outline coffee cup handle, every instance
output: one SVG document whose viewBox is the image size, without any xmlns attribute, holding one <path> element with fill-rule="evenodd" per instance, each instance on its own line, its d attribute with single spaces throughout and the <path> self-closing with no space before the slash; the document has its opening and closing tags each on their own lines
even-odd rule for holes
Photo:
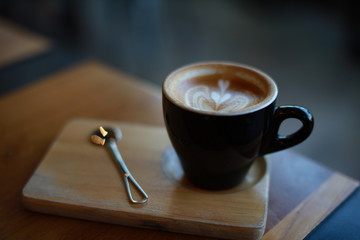
<svg viewBox="0 0 360 240">
<path fill-rule="evenodd" d="M 279 106 L 275 108 L 272 123 L 270 124 L 270 128 L 266 134 L 260 151 L 261 155 L 262 155 L 282 150 L 291 147 L 300 143 L 306 139 L 311 133 L 313 129 L 314 124 L 314 120 L 312 115 L 306 108 L 298 106 Z M 297 131 L 291 134 L 283 136 L 278 133 L 280 126 L 284 120 L 288 119 L 293 118 L 297 119 L 301 121 L 302 125 Z"/>
</svg>

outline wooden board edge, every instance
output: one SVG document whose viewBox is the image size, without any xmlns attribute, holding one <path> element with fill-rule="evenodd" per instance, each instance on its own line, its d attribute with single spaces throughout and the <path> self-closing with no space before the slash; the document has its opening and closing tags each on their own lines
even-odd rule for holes
<svg viewBox="0 0 360 240">
<path fill-rule="evenodd" d="M 139 218 L 128 213 L 120 213 L 110 209 L 102 209 L 81 205 L 73 205 L 61 203 L 49 200 L 39 199 L 26 192 L 25 188 L 22 193 L 22 202 L 25 208 L 33 212 L 53 215 L 57 216 L 73 218 L 73 219 L 91 221 L 118 225 L 162 231 L 178 233 L 194 235 L 205 237 L 210 237 L 230 239 L 239 239 L 239 235 L 243 240 L 255 240 L 260 239 L 263 235 L 265 227 L 263 226 L 248 228 L 242 228 L 224 225 L 220 226 L 221 230 L 212 231 L 212 229 L 218 229 L 220 225 L 213 224 L 210 222 L 202 222 L 184 221 L 184 219 L 170 220 L 164 217 L 154 216 L 143 216 L 140 221 Z M 153 221 L 155 217 L 160 219 Z"/>
<path fill-rule="evenodd" d="M 326 182 L 321 185 L 318 189 L 302 202 L 269 231 L 265 234 L 262 240 L 277 240 L 275 239 L 284 240 L 288 239 L 291 240 L 299 240 L 304 238 L 319 224 L 337 207 L 359 186 L 360 183 L 339 173 L 334 173 Z"/>
</svg>

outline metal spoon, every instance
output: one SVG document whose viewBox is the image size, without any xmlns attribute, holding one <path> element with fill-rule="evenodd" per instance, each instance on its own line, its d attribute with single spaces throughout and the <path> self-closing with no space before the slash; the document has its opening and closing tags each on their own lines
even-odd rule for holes
<svg viewBox="0 0 360 240">
<path fill-rule="evenodd" d="M 100 127 L 99 129 L 95 131 L 91 136 L 91 141 L 95 144 L 102 145 L 106 145 L 119 167 L 123 174 L 123 177 L 125 184 L 128 196 L 131 202 L 136 204 L 140 204 L 144 203 L 148 201 L 148 196 L 146 193 L 137 182 L 132 175 L 128 169 L 121 155 L 117 146 L 116 142 L 121 140 L 122 136 L 121 131 L 117 128 L 105 128 Z M 130 184 L 130 181 L 134 185 L 137 190 L 142 194 L 143 198 L 142 200 L 135 200 L 132 195 Z"/>
</svg>

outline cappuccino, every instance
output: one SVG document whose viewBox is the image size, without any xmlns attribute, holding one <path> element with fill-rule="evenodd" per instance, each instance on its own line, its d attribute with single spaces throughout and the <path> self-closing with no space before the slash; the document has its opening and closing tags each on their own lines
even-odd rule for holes
<svg viewBox="0 0 360 240">
<path fill-rule="evenodd" d="M 240 64 L 221 62 L 209 62 L 185 66 L 171 73 L 164 81 L 162 91 L 162 104 L 165 125 L 171 142 L 180 162 L 184 175 L 194 186 L 210 190 L 225 190 L 236 186 L 244 180 L 251 165 L 257 157 L 291 147 L 305 140 L 311 133 L 313 126 L 313 118 L 306 108 L 298 106 L 276 106 L 277 88 L 276 83 L 266 74 L 252 67 Z M 292 118 L 300 120 L 303 125 L 294 133 L 285 136 L 279 135 L 278 131 L 283 121 Z"/>
<path fill-rule="evenodd" d="M 178 104 L 196 111 L 203 111 L 215 114 L 231 114 L 245 112 L 255 108 L 262 104 L 268 97 L 272 95 L 271 91 L 275 91 L 265 77 L 258 75 L 250 74 L 249 70 L 244 68 L 243 71 L 239 71 L 239 68 L 234 68 L 231 66 L 219 68 L 216 64 L 211 68 L 208 66 L 201 67 L 201 65 L 196 67 L 190 66 L 190 69 L 181 69 L 168 78 L 164 84 L 164 89 L 171 99 L 172 99 Z"/>
</svg>

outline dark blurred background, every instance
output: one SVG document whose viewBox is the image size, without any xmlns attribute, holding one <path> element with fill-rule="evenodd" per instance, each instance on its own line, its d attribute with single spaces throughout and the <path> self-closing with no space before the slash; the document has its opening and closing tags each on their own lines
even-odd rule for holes
<svg viewBox="0 0 360 240">
<path fill-rule="evenodd" d="M 0 17 L 10 20 L 34 32 L 39 33 L 51 39 L 56 47 L 56 54 L 67 52 L 67 56 L 78 56 L 95 58 L 121 70 L 160 86 L 166 75 L 171 71 L 183 65 L 199 61 L 214 60 L 223 60 L 244 63 L 254 66 L 266 72 L 274 78 L 279 87 L 278 104 L 291 104 L 302 105 L 310 109 L 316 120 L 314 132 L 308 140 L 292 149 L 360 180 L 360 159 L 357 154 L 359 149 L 360 95 L 360 11 L 355 1 L 331 1 L 319 0 L 315 1 L 215 0 L 82 0 L 78 1 L 54 0 L 14 0 L 0 2 Z M 287 133 L 298 127 L 298 122 L 289 120 L 282 127 L 282 133 Z M 19 86 L 10 86 L 6 85 L 9 91 Z"/>
</svg>

